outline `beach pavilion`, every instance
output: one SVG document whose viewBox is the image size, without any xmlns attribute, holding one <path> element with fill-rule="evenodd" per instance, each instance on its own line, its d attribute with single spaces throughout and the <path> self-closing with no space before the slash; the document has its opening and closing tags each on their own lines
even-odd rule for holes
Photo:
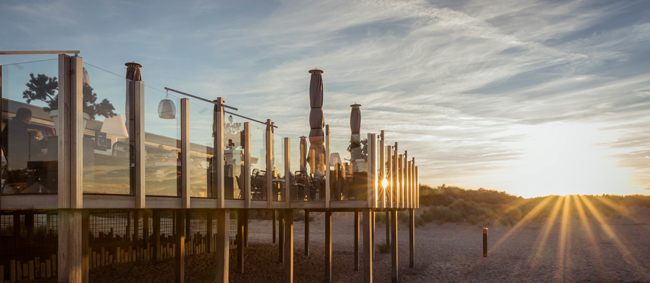
<svg viewBox="0 0 650 283">
<path fill-rule="evenodd" d="M 332 282 L 332 212 L 355 212 L 355 271 L 362 255 L 365 282 L 372 282 L 372 263 L 375 246 L 375 213 L 386 213 L 391 224 L 387 225 L 386 236 L 391 248 L 393 283 L 398 280 L 397 211 L 408 211 L 410 267 L 414 265 L 414 210 L 419 207 L 419 171 L 412 156 L 398 150 L 398 142 L 389 145 L 383 130 L 362 135 L 360 131 L 360 104 L 351 105 L 351 132 L 332 134 L 323 117 L 323 70 L 310 70 L 310 138 L 285 136 L 271 119 L 259 120 L 237 114 L 237 105 L 227 105 L 223 96 L 213 100 L 171 88 L 159 89 L 145 86 L 138 63 L 126 63 L 126 76 L 110 72 L 84 61 L 77 51 L 1 51 L 0 56 L 17 56 L 33 54 L 52 54 L 52 59 L 3 65 L 1 69 L 2 157 L 0 200 L 0 282 L 17 282 L 54 276 L 61 282 L 88 282 L 90 270 L 111 264 L 175 258 L 176 282 L 184 282 L 185 256 L 201 253 L 216 253 L 218 282 L 228 282 L 231 263 L 240 272 L 245 272 L 244 254 L 248 243 L 248 215 L 250 210 L 272 210 L 274 225 L 270 234 L 275 242 L 277 216 L 279 259 L 285 266 L 285 282 L 293 282 L 293 210 L 305 210 L 305 252 L 309 253 L 309 212 L 325 212 L 325 275 L 313 280 Z M 228 262 L 231 250 L 236 253 L 237 262 Z M 360 226 L 363 242 L 359 252 Z"/>
</svg>

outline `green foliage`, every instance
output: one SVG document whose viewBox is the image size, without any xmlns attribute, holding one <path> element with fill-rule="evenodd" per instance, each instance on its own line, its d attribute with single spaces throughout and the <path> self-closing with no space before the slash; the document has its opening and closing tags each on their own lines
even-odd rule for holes
<svg viewBox="0 0 650 283">
<path fill-rule="evenodd" d="M 532 217 L 528 217 L 532 221 L 543 222 L 550 216 L 558 201 L 568 200 L 566 207 L 570 216 L 575 218 L 579 217 L 579 207 L 574 196 L 568 198 L 553 196 L 525 199 L 502 192 L 482 189 L 474 190 L 468 190 L 443 184 L 435 188 L 425 185 L 420 185 L 420 194 L 421 214 L 416 218 L 416 222 L 429 223 L 435 221 L 440 224 L 447 222 L 454 223 L 463 222 L 483 226 L 492 223 L 496 223 L 506 226 L 513 225 L 520 221 L 536 208 L 538 212 Z M 629 216 L 634 215 L 630 207 L 650 207 L 650 197 L 638 195 L 628 196 L 603 195 L 601 196 L 582 196 L 582 209 L 587 217 L 594 217 L 593 213 L 586 207 L 585 202 L 591 203 L 598 213 L 604 217 L 613 217 Z M 564 203 L 560 203 L 560 209 L 564 209 Z M 613 208 L 610 204 L 614 204 L 617 208 Z M 548 201 L 547 198 L 555 198 Z"/>
</svg>

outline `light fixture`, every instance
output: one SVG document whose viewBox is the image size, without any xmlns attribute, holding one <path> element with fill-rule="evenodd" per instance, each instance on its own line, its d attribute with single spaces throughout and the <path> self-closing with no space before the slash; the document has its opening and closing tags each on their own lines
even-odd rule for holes
<svg viewBox="0 0 650 283">
<path fill-rule="evenodd" d="M 174 104 L 173 101 L 168 98 L 168 90 L 166 90 L 166 98 L 161 100 L 158 107 L 158 114 L 161 119 L 175 119 L 176 109 Z"/>
<path fill-rule="evenodd" d="M 106 133 L 106 138 L 110 139 L 114 147 L 118 140 L 122 138 L 129 138 L 128 132 L 126 128 L 124 119 L 121 114 L 116 114 L 115 116 L 106 118 L 102 125 L 101 132 Z M 111 152 L 112 155 L 112 149 Z"/>
</svg>

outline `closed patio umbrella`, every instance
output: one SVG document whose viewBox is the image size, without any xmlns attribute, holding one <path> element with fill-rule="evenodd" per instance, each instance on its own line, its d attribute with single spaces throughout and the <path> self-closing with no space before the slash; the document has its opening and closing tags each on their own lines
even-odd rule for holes
<svg viewBox="0 0 650 283">
<path fill-rule="evenodd" d="M 323 128 L 324 126 L 324 118 L 322 109 L 323 103 L 323 91 L 322 70 L 314 69 L 309 71 L 311 75 L 309 94 L 310 96 L 310 105 L 311 109 L 309 118 L 311 131 L 309 135 L 310 147 L 310 154 L 314 154 L 316 168 L 312 168 L 312 171 L 318 176 L 325 176 L 325 159 L 324 134 Z"/>
<path fill-rule="evenodd" d="M 361 121 L 360 104 L 352 104 L 351 107 L 350 125 L 351 129 L 351 140 L 358 141 L 360 141 L 360 131 Z"/>
</svg>

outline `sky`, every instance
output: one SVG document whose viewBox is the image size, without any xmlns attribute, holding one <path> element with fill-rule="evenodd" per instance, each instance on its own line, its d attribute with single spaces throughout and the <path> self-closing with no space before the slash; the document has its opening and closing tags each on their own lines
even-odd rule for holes
<svg viewBox="0 0 650 283">
<path fill-rule="evenodd" d="M 387 142 L 399 142 L 399 148 L 417 159 L 421 183 L 433 186 L 444 184 L 472 189 L 485 188 L 528 197 L 553 194 L 650 194 L 650 1 L 486 1 L 482 0 L 400 1 L 147 1 L 5 0 L 0 2 L 0 50 L 80 50 L 83 61 L 115 74 L 125 74 L 125 61 L 142 63 L 142 78 L 156 98 L 166 86 L 208 98 L 224 97 L 226 104 L 240 108 L 238 113 L 262 120 L 271 119 L 279 126 L 275 135 L 290 137 L 296 146 L 298 136 L 309 134 L 309 69 L 324 69 L 324 116 L 332 131 L 333 151 L 344 152 L 349 140 L 350 104 L 361 103 L 362 135 L 385 130 Z M 0 56 L 1 65 L 56 57 L 50 56 Z M 91 83 L 108 76 L 88 68 Z M 121 96 L 104 92 L 98 96 Z M 195 107 L 210 107 L 197 101 Z"/>
</svg>

